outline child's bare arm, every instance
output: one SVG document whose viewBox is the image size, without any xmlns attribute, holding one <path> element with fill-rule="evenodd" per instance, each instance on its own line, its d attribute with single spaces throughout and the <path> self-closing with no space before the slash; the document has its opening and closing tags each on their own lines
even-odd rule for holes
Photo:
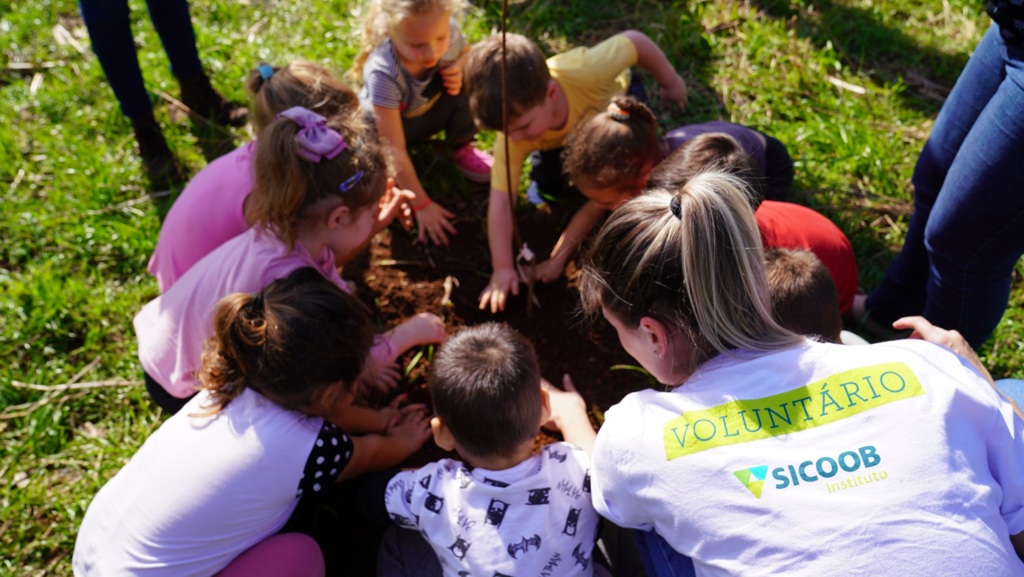
<svg viewBox="0 0 1024 577">
<path fill-rule="evenodd" d="M 420 405 L 402 407 L 400 422 L 388 427 L 385 435 L 372 434 L 359 437 L 352 437 L 353 451 L 349 462 L 339 475 L 337 481 L 345 481 L 367 472 L 382 470 L 399 464 L 419 449 L 431 435 L 429 420 L 425 409 Z"/>
<path fill-rule="evenodd" d="M 676 103 L 680 109 L 685 109 L 688 98 L 688 90 L 685 82 L 676 71 L 663 52 L 651 39 L 641 32 L 633 29 L 620 33 L 629 39 L 637 49 L 637 65 L 651 73 L 662 88 L 663 99 Z"/>
<path fill-rule="evenodd" d="M 340 429 L 352 434 L 385 434 L 388 428 L 398 423 L 402 417 L 402 411 L 408 398 L 406 394 L 397 395 L 386 407 L 376 409 L 353 403 L 354 396 L 349 395 L 336 404 L 329 416 L 329 420 Z M 417 404 L 412 406 L 426 410 L 426 405 Z"/>
<path fill-rule="evenodd" d="M 550 282 L 561 277 L 568 261 L 583 240 L 600 219 L 606 214 L 607 210 L 601 207 L 593 201 L 588 200 L 573 216 L 552 250 L 548 260 L 538 265 L 535 271 L 537 280 L 544 282 Z"/>
<path fill-rule="evenodd" d="M 418 313 L 382 335 L 390 344 L 390 354 L 388 361 L 393 362 L 402 354 L 416 346 L 439 343 L 443 341 L 446 335 L 444 322 L 436 315 L 431 313 Z"/>
<path fill-rule="evenodd" d="M 587 414 L 585 402 L 572 383 L 570 376 L 567 374 L 563 376 L 563 390 L 557 389 L 545 380 L 541 382 L 548 394 L 551 410 L 551 419 L 543 426 L 557 428 L 567 442 L 577 445 L 587 453 L 592 454 L 596 434 Z"/>
<path fill-rule="evenodd" d="M 410 201 L 418 224 L 418 241 L 423 243 L 428 235 L 435 245 L 447 244 L 449 234 L 453 235 L 457 232 L 449 220 L 455 216 L 433 200 L 426 192 L 419 179 L 406 148 L 406 141 L 399 110 L 374 105 L 374 111 L 378 132 L 391 149 L 395 165 L 397 181 L 400 186 L 413 192 L 414 198 Z"/>
<path fill-rule="evenodd" d="M 397 411 L 390 408 L 377 409 L 353 404 L 343 404 L 335 407 L 328 419 L 337 427 L 347 432 L 355 434 L 382 434 L 386 429 L 392 417 L 396 415 Z"/>
<path fill-rule="evenodd" d="M 518 295 L 519 285 L 519 278 L 515 268 L 512 244 L 512 208 L 508 193 L 491 187 L 488 207 L 487 232 L 492 261 L 492 275 L 489 283 L 480 296 L 480 309 L 485 309 L 489 305 L 492 313 L 503 310 L 508 294 Z"/>
</svg>

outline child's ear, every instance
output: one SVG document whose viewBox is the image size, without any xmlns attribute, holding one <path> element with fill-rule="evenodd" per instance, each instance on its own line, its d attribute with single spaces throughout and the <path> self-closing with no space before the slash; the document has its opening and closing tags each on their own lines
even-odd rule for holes
<svg viewBox="0 0 1024 577">
<path fill-rule="evenodd" d="M 438 417 L 433 417 L 430 422 L 434 440 L 437 446 L 448 451 L 455 451 L 455 440 L 449 429 L 445 426 L 442 420 Z"/>
<path fill-rule="evenodd" d="M 541 415 L 540 422 L 541 428 L 551 420 L 552 414 L 550 400 L 550 396 L 547 389 L 542 386 L 540 391 L 541 395 Z"/>
<path fill-rule="evenodd" d="M 550 79 L 546 94 L 546 98 L 552 101 L 554 101 L 557 96 L 558 92 L 558 84 L 554 79 Z"/>
<path fill-rule="evenodd" d="M 327 225 L 329 229 L 333 230 L 340 226 L 348 224 L 351 219 L 351 209 L 345 205 L 340 205 L 331 211 L 328 215 Z"/>
</svg>

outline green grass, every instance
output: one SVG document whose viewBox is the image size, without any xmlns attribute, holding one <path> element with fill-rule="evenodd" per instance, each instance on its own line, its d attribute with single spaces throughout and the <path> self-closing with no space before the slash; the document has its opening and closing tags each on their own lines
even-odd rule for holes
<svg viewBox="0 0 1024 577">
<path fill-rule="evenodd" d="M 157 295 L 157 286 L 145 270 L 166 206 L 150 200 L 135 154 L 132 135 L 93 56 L 74 1 L 30 2 L 0 2 L 0 125 L 0 239 L 0 493 L 0 574 L 68 574 L 76 529 L 92 495 L 130 456 L 163 419 L 138 384 L 116 384 L 117 380 L 137 381 L 140 375 L 131 320 L 142 304 Z M 643 30 L 660 44 L 690 84 L 692 103 L 685 113 L 660 111 L 664 125 L 720 118 L 760 128 L 786 142 L 796 162 L 798 199 L 829 215 L 852 238 L 860 260 L 863 287 L 872 289 L 901 243 L 911 207 L 910 172 L 941 102 L 988 23 L 979 0 L 889 0 L 764 0 L 757 2 L 639 0 L 612 4 L 587 0 L 539 0 L 511 5 L 511 29 L 533 37 L 547 53 L 597 41 L 626 27 Z M 201 55 L 217 86 L 230 98 L 243 101 L 246 70 L 263 60 L 280 64 L 297 57 L 318 61 L 339 73 L 349 66 L 357 48 L 358 28 L 350 2 L 239 2 L 196 0 L 192 5 Z M 1024 378 L 1024 292 L 1018 275 L 1005 320 L 980 354 L 995 376 Z M 177 96 L 177 88 L 142 1 L 131 0 L 134 32 L 149 89 Z M 167 105 L 157 97 L 157 115 L 173 148 L 193 174 L 204 166 L 205 135 L 169 113 Z M 473 10 L 464 28 L 473 41 L 497 28 L 500 3 L 491 1 Z M 60 391 L 25 388 L 16 382 L 50 386 L 72 382 L 116 382 L 107 386 Z M 439 165 L 429 178 L 447 182 L 454 176 Z"/>
</svg>

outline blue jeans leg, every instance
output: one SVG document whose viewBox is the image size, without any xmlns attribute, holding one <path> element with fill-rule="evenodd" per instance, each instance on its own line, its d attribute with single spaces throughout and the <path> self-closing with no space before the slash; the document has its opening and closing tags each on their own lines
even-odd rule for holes
<svg viewBox="0 0 1024 577">
<path fill-rule="evenodd" d="M 1005 46 L 994 24 L 980 43 L 942 109 L 914 171 L 915 209 L 904 246 L 879 288 L 868 298 L 867 306 L 877 321 L 888 323 L 903 315 L 922 314 L 936 325 L 961 331 L 974 348 L 982 344 L 998 323 L 1006 305 L 1013 265 L 1024 251 L 1024 234 L 1020 234 L 1024 212 L 1024 189 L 1021 185 L 1024 146 L 1024 73 L 1021 50 Z"/>
<path fill-rule="evenodd" d="M 695 577 L 696 573 L 692 559 L 674 550 L 654 529 L 647 531 L 636 530 L 635 535 L 638 552 L 649 577 Z"/>
<path fill-rule="evenodd" d="M 994 381 L 997 389 L 1024 410 L 1024 380 L 1012 379 L 1002 379 Z"/>
</svg>

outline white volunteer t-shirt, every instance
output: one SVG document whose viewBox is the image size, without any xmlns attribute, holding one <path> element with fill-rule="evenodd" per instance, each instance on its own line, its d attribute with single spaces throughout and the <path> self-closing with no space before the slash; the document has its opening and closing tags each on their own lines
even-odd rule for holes
<svg viewBox="0 0 1024 577">
<path fill-rule="evenodd" d="M 630 395 L 607 412 L 593 456 L 594 507 L 612 522 L 627 527 L 656 530 L 678 551 L 693 558 L 699 575 L 940 575 L 953 573 L 990 576 L 1024 575 L 1008 537 L 1024 530 L 1024 429 L 1007 402 L 963 360 L 937 344 L 909 341 L 854 347 L 810 342 L 779 353 L 722 355 L 702 365 L 685 384 L 670 392 L 644 391 Z"/>
</svg>

